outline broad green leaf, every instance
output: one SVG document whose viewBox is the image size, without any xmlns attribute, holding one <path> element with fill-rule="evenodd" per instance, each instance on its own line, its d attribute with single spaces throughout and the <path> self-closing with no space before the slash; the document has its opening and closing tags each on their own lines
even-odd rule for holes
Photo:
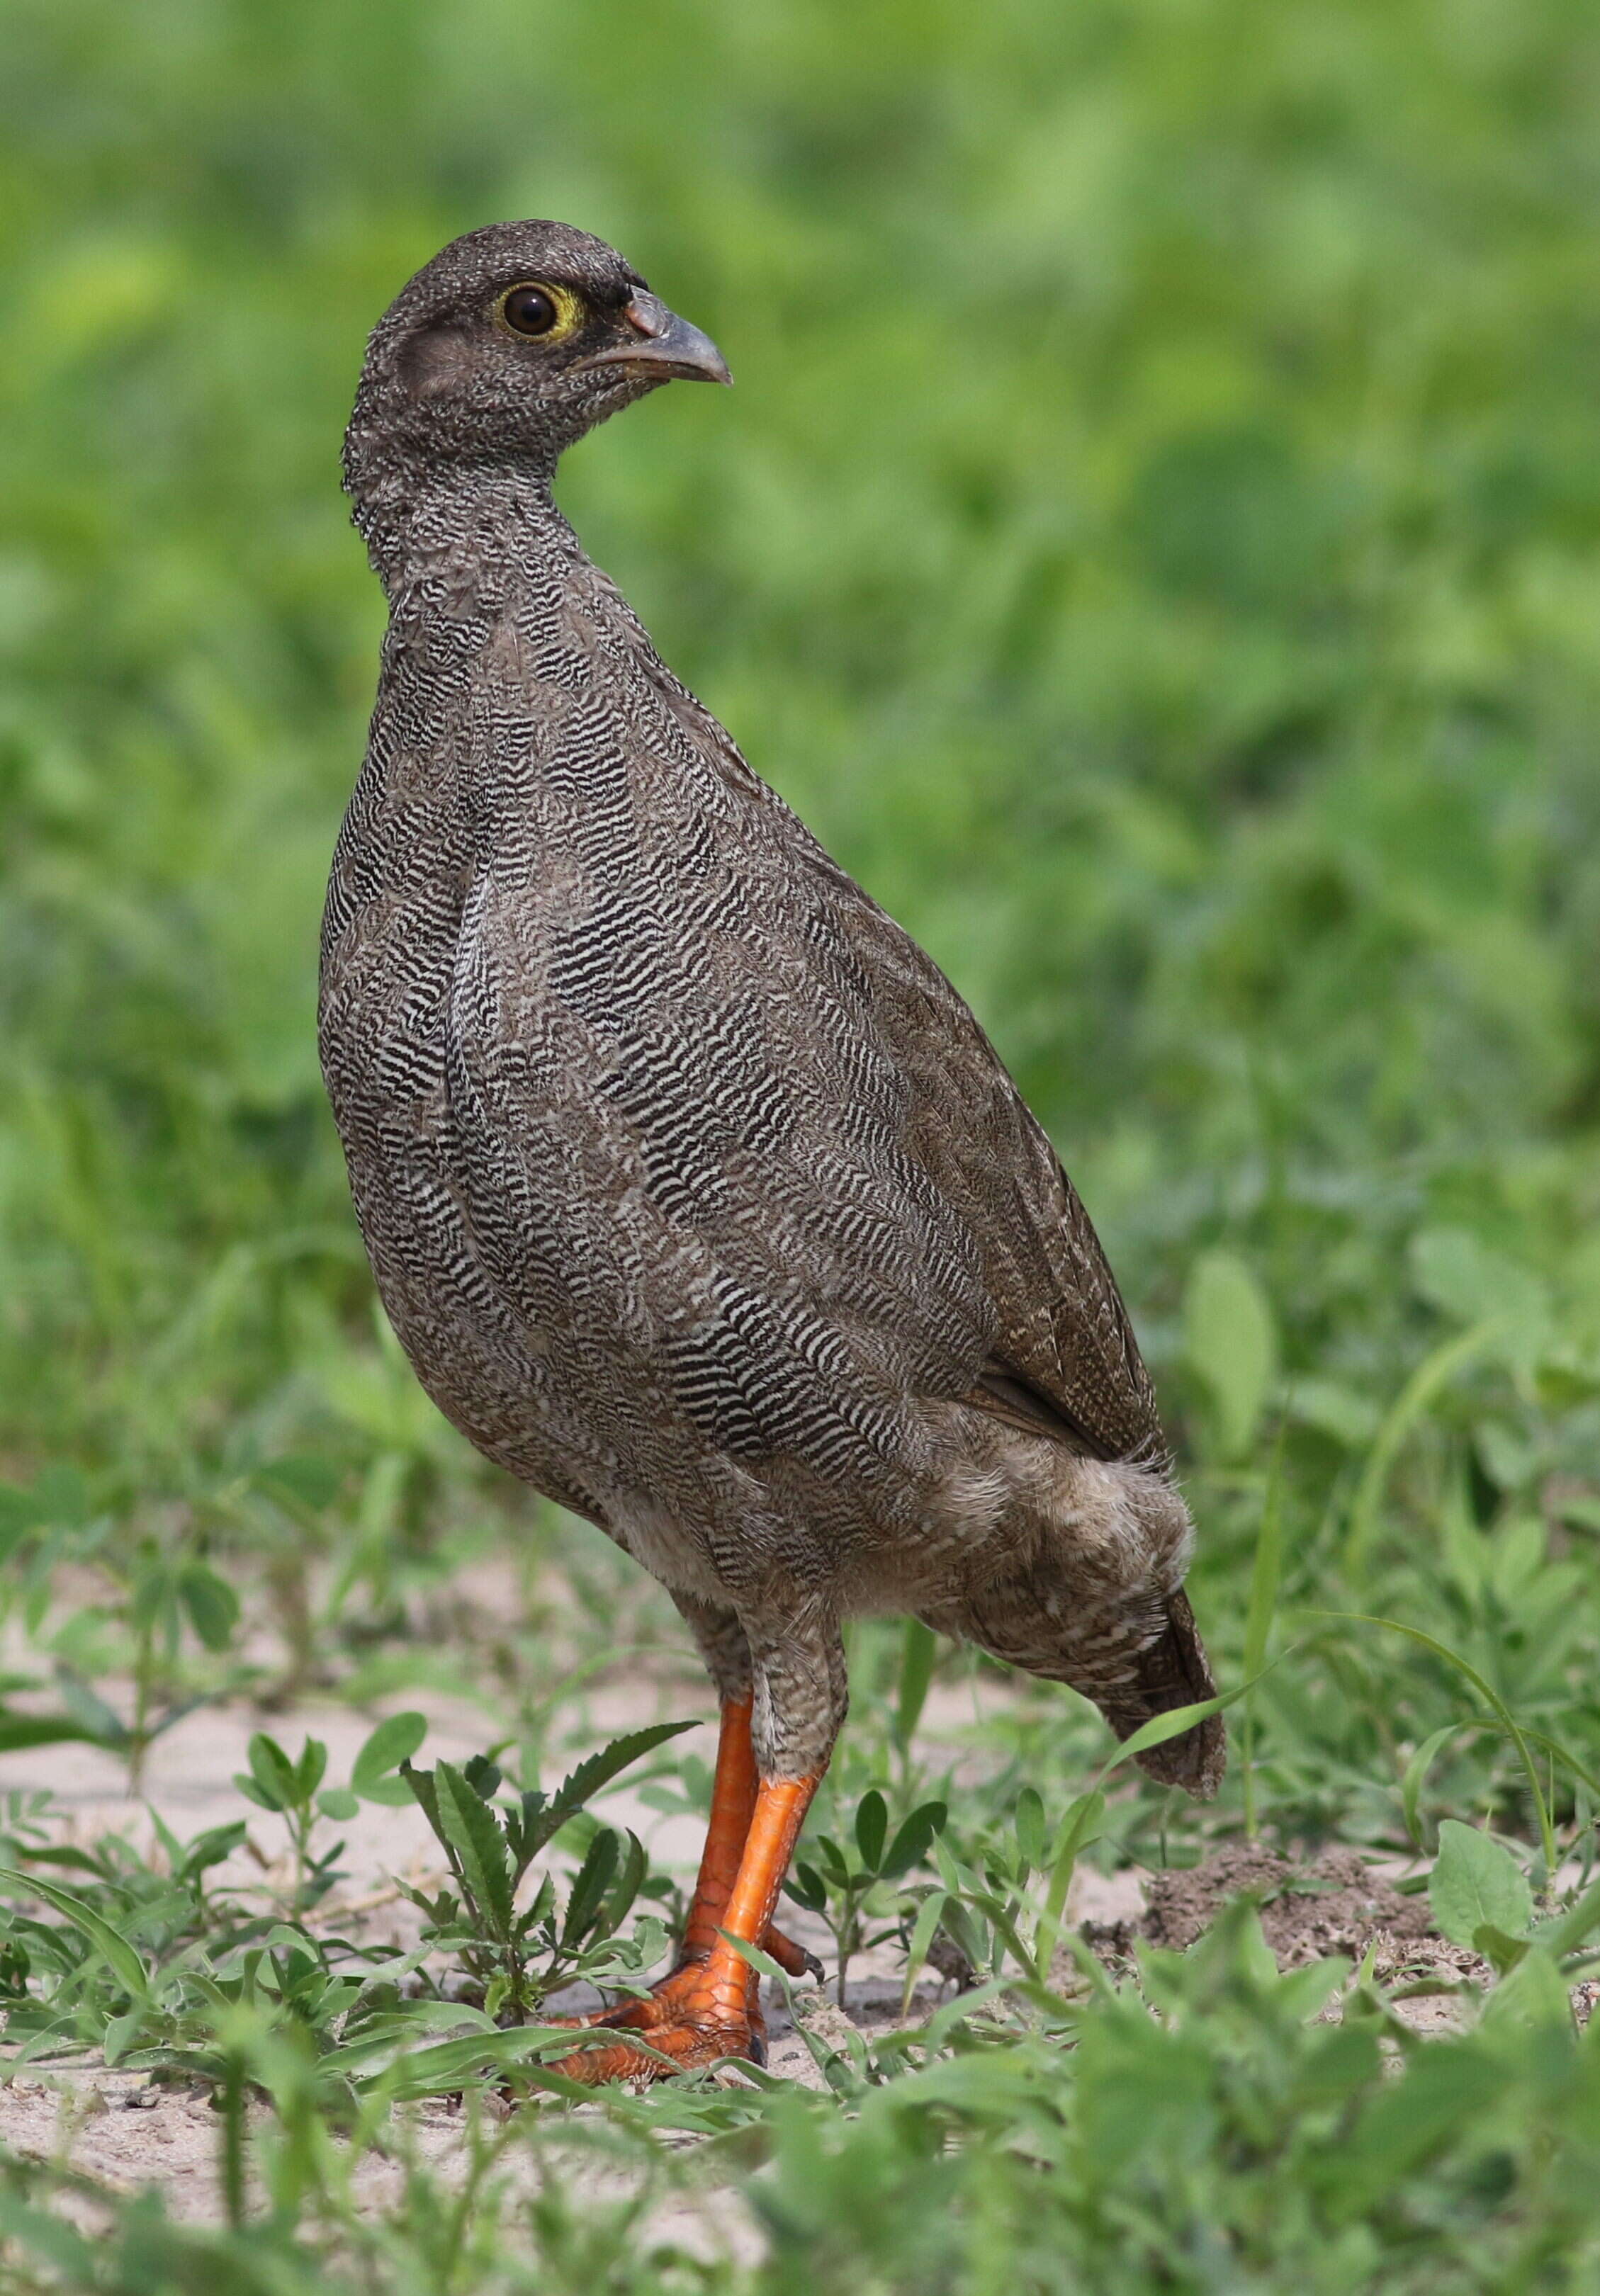
<svg viewBox="0 0 1600 2296">
<path fill-rule="evenodd" d="M 1428 1884 L 1430 1899 L 1439 1932 L 1457 1945 L 1475 1950 L 1478 1931 L 1486 1925 L 1513 1939 L 1525 1938 L 1532 1918 L 1532 1895 L 1525 1876 L 1508 1849 L 1489 1836 L 1459 1822 L 1447 1819 L 1440 1826 L 1440 1853 Z"/>
<path fill-rule="evenodd" d="M 175 1575 L 165 1562 L 142 1552 L 135 1570 L 128 1605 L 130 1620 L 137 1630 L 149 1631 L 163 1621 L 176 1629 L 176 1584 Z"/>
<path fill-rule="evenodd" d="M 209 1565 L 198 1560 L 185 1564 L 178 1573 L 177 1592 L 198 1638 L 206 1649 L 217 1653 L 226 1650 L 231 1644 L 240 1617 L 240 1601 L 231 1586 Z"/>
<path fill-rule="evenodd" d="M 325 1742 L 308 1735 L 294 1770 L 297 1802 L 308 1803 L 325 1775 L 328 1755 Z"/>
<path fill-rule="evenodd" d="M 283 1749 L 267 1734 L 258 1732 L 251 1736 L 247 1751 L 250 1769 L 268 1806 L 281 1810 L 293 1808 L 298 1798 L 296 1769 Z"/>
<path fill-rule="evenodd" d="M 819 1835 L 813 1839 L 814 1853 L 830 1886 L 836 1890 L 846 1890 L 850 1886 L 852 1879 L 851 1870 L 841 1849 L 830 1836 Z"/>
<path fill-rule="evenodd" d="M 827 1891 L 821 1877 L 809 1863 L 796 1859 L 785 1886 L 785 1892 L 797 1903 L 812 1912 L 820 1913 L 826 1909 Z"/>
<path fill-rule="evenodd" d="M 349 1789 L 334 1787 L 322 1790 L 316 1796 L 317 1808 L 325 1817 L 339 1824 L 347 1824 L 358 1814 L 359 1802 L 356 1794 Z"/>
<path fill-rule="evenodd" d="M 855 1817 L 856 1841 L 866 1871 L 876 1874 L 887 1832 L 887 1808 L 882 1793 L 874 1788 L 864 1794 L 857 1806 Z"/>
<path fill-rule="evenodd" d="M 1185 1351 L 1188 1361 L 1205 1384 L 1215 1404 L 1219 1453 L 1230 1460 L 1244 1455 L 1256 1429 L 1276 1373 L 1277 1348 L 1270 1305 L 1254 1275 L 1243 1260 L 1224 1250 L 1203 1253 L 1191 1269 L 1184 1300 Z"/>
<path fill-rule="evenodd" d="M 405 1775 L 397 1773 L 378 1779 L 361 1792 L 360 1799 L 369 1804 L 394 1808 L 408 1806 L 414 1798 Z"/>
<path fill-rule="evenodd" d="M 492 1933 L 503 1942 L 509 1935 L 513 1913 L 510 1857 L 505 1836 L 494 1814 L 467 1784 L 458 1768 L 441 1759 L 433 1773 L 439 1824 L 459 1862 L 462 1874 Z"/>
<path fill-rule="evenodd" d="M 897 1880 L 924 1860 L 935 1838 L 941 1833 L 948 1817 L 947 1806 L 941 1801 L 931 1801 L 912 1811 L 901 1824 L 878 1868 L 884 1880 Z"/>
<path fill-rule="evenodd" d="M 503 1782 L 503 1773 L 497 1763 L 486 1755 L 475 1753 L 463 1767 L 463 1775 L 470 1786 L 486 1802 L 492 1800 Z"/>
<path fill-rule="evenodd" d="M 352 1766 L 349 1782 L 353 1792 L 365 1799 L 373 1799 L 373 1789 L 381 1784 L 399 1788 L 398 1801 L 411 1799 L 404 1781 L 392 1776 L 400 1763 L 411 1759 L 421 1745 L 428 1729 L 425 1716 L 409 1710 L 381 1720 L 360 1749 Z"/>
</svg>

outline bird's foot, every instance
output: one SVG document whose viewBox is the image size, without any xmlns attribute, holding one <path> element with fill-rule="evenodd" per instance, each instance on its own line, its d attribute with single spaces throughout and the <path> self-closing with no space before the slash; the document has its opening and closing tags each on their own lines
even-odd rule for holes
<svg viewBox="0 0 1600 2296">
<path fill-rule="evenodd" d="M 687 1954 L 644 1996 L 632 1997 L 582 2018 L 546 2020 L 550 2024 L 577 2028 L 590 2026 L 649 2030 L 672 2023 L 677 2018 L 679 2002 L 702 1980 L 708 1956 L 703 1952 Z M 761 1948 L 791 1977 L 807 1976 L 820 1983 L 825 1972 L 816 1956 L 774 1927 L 767 1928 Z M 752 1972 L 749 1991 L 749 2013 L 758 2040 L 764 2039 L 764 2023 L 759 2006 L 759 1986 Z"/>
<path fill-rule="evenodd" d="M 644 1996 L 583 2021 L 584 2024 L 637 2030 L 644 2047 L 620 2041 L 580 2049 L 555 2061 L 549 2069 L 584 2087 L 638 2079 L 653 2079 L 734 2055 L 759 2064 L 766 2061 L 766 2034 L 754 1974 L 741 1964 L 736 1975 L 696 1960 L 681 1964 Z"/>
</svg>

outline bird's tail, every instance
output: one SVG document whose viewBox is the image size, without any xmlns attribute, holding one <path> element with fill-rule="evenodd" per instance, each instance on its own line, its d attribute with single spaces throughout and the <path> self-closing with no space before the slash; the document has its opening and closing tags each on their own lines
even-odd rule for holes
<svg viewBox="0 0 1600 2296">
<path fill-rule="evenodd" d="M 1186 1595 L 1180 1589 L 1169 1598 L 1167 1627 L 1140 1654 L 1136 1675 L 1127 1692 L 1104 1710 L 1119 1737 L 1125 1739 L 1154 1717 L 1216 1695 L 1216 1685 Z M 1147 1774 L 1164 1784 L 1177 1784 L 1199 1799 L 1211 1799 L 1217 1792 L 1226 1766 L 1226 1735 L 1222 1715 L 1217 1714 L 1134 1758 Z"/>
</svg>

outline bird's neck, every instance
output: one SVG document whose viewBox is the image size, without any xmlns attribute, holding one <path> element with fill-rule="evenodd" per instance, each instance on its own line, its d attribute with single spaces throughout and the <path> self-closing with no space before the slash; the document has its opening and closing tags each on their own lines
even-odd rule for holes
<svg viewBox="0 0 1600 2296">
<path fill-rule="evenodd" d="M 393 619 L 448 624 L 495 619 L 522 596 L 545 589 L 568 568 L 583 562 L 582 547 L 553 498 L 554 461 L 549 472 L 527 464 L 453 470 L 444 476 L 412 471 L 358 500 L 354 518 L 388 595 Z"/>
</svg>

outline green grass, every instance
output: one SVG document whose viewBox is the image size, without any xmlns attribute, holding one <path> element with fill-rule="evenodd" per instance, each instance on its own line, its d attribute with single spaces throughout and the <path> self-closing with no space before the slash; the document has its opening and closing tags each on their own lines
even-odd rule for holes
<svg viewBox="0 0 1600 2296">
<path fill-rule="evenodd" d="M 1052 1130 L 1105 1237 L 1160 1382 L 1202 1534 L 1193 1590 L 1230 1690 L 1278 1659 L 1239 1708 L 1226 1798 L 1206 1816 L 1112 1778 L 1094 1859 L 1179 1862 L 1237 1833 L 1436 1853 L 1441 1819 L 1490 1826 L 1540 1888 L 1554 1857 L 1588 1863 L 1600 1790 L 1600 459 L 1595 451 L 1600 33 L 1563 0 L 1217 0 L 1213 5 L 885 0 L 846 16 L 801 0 L 455 6 L 12 1 L 0 152 L 6 324 L 0 369 L 0 1544 L 14 1640 L 62 1727 L 115 1734 L 130 1762 L 194 1695 L 472 1681 L 527 1775 L 583 1730 L 581 1669 L 618 1641 L 674 1647 L 666 1605 L 587 1538 L 489 1474 L 436 1419 L 376 1323 L 314 1058 L 314 952 L 324 865 L 363 742 L 381 607 L 337 491 L 337 446 L 366 329 L 406 275 L 454 232 L 507 214 L 561 214 L 611 237 L 730 357 L 735 393 L 664 393 L 571 456 L 562 500 L 679 668 L 839 855 L 957 979 Z M 1401 2045 L 1371 1983 L 1326 2027 L 1238 1923 L 1135 1989 L 961 2013 L 924 2062 L 869 2054 L 832 2099 L 619 2105 L 604 2124 L 653 2194 L 687 2173 L 660 2128 L 697 2112 L 767 2226 L 766 2267 L 652 2263 L 630 2248 L 639 2209 L 505 2199 L 496 2155 L 570 2142 L 548 2110 L 492 2131 L 451 2265 L 421 2165 L 381 2225 L 352 2214 L 329 2103 L 266 2008 L 233 2035 L 222 2093 L 274 2097 L 271 2210 L 212 2244 L 130 2203 L 106 2243 L 58 2267 L 119 2295 L 251 2272 L 261 2289 L 1538 2289 L 1583 2286 L 1596 2267 L 1596 2047 L 1563 2036 L 1538 1948 L 1459 2040 Z M 1051 1854 L 1104 1748 L 1064 1695 L 1035 1693 L 986 1725 L 942 1841 L 981 1945 L 1041 1823 Z M 849 1862 L 863 1794 L 882 1787 L 896 1822 L 936 1789 L 890 1723 L 921 1658 L 878 1627 L 857 1637 L 857 1717 L 816 1825 Z M 526 1617 L 474 1643 L 432 1631 L 463 1560 L 510 1547 L 527 1579 Z M 48 2280 L 48 2177 L 0 2195 L 11 2271 Z M 61 1943 L 54 1973 L 104 2024 L 127 2001 Z M 203 1906 L 152 1931 L 152 1970 L 207 1935 Z"/>
</svg>

